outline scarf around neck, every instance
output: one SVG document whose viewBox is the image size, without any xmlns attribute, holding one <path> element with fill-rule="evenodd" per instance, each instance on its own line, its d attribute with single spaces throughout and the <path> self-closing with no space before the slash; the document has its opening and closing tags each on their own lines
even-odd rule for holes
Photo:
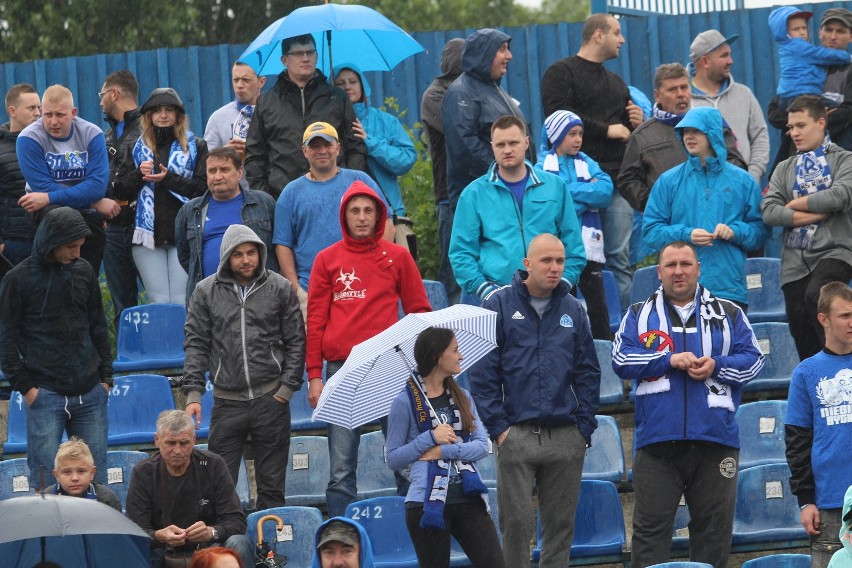
<svg viewBox="0 0 852 568">
<path fill-rule="evenodd" d="M 796 158 L 796 175 L 792 191 L 793 198 L 811 195 L 830 188 L 833 180 L 831 169 L 825 157 L 831 139 L 826 132 L 826 137 L 821 145 L 811 151 L 799 153 Z M 790 229 L 785 242 L 785 247 L 793 249 L 810 250 L 813 244 L 815 234 L 822 223 L 818 222 L 807 225 Z"/>
<path fill-rule="evenodd" d="M 660 108 L 658 103 L 655 103 L 652 110 L 652 116 L 658 121 L 673 127 L 677 125 L 685 115 L 685 113 L 679 114 L 670 113 Z"/>
</svg>

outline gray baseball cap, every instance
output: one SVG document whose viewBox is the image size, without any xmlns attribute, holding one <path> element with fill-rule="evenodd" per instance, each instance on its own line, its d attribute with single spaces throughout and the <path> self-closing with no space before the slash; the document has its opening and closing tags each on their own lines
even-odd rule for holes
<svg viewBox="0 0 852 568">
<path fill-rule="evenodd" d="M 351 546 L 356 546 L 360 544 L 358 530 L 353 526 L 343 521 L 333 520 L 326 525 L 317 544 L 317 550 L 321 549 L 325 544 L 336 541 Z"/>
<path fill-rule="evenodd" d="M 828 22 L 832 20 L 836 20 L 840 22 L 849 29 L 852 29 L 852 11 L 842 8 L 829 8 L 823 13 L 820 26 L 824 26 Z"/>
<path fill-rule="evenodd" d="M 694 62 L 725 44 L 731 44 L 737 40 L 740 35 L 734 34 L 726 38 L 717 30 L 711 29 L 697 35 L 691 44 L 689 56 L 691 61 Z"/>
</svg>

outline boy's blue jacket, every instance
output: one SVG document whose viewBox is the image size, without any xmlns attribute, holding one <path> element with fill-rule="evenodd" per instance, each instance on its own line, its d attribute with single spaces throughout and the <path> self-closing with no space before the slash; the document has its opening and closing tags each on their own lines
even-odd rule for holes
<svg viewBox="0 0 852 568">
<path fill-rule="evenodd" d="M 361 524 L 347 517 L 339 516 L 328 519 L 323 523 L 315 533 L 314 546 L 315 550 L 312 561 L 311 568 L 321 568 L 321 561 L 318 550 L 316 550 L 320 537 L 326 526 L 332 521 L 341 521 L 351 525 L 357 529 L 359 533 L 360 543 L 360 551 L 359 564 L 360 568 L 374 568 L 375 565 L 373 555 L 371 543 L 368 534 Z"/>
<path fill-rule="evenodd" d="M 725 224 L 734 231 L 732 240 L 715 239 L 711 246 L 696 247 L 701 267 L 700 283 L 717 297 L 748 304 L 745 269 L 746 251 L 762 246 L 770 231 L 763 222 L 760 210 L 761 192 L 754 179 L 745 171 L 726 162 L 727 152 L 724 141 L 721 114 L 715 108 L 701 107 L 690 110 L 676 127 L 676 133 L 682 142 L 682 128 L 694 128 L 706 134 L 716 156 L 708 158 L 704 168 L 699 157 L 691 156 L 683 163 L 662 174 L 652 188 L 644 215 L 643 242 L 654 251 L 658 251 L 668 243 L 679 240 L 691 243 L 691 232 L 698 227 L 713 234 L 718 223 Z"/>
<path fill-rule="evenodd" d="M 597 182 L 578 182 L 574 162 L 574 156 L 563 155 L 558 158 L 559 166 L 559 177 L 565 181 L 570 191 L 578 218 L 584 213 L 592 209 L 599 209 L 608 207 L 612 201 L 613 185 L 611 177 L 602 170 L 597 162 L 583 152 L 578 153 L 586 162 L 589 169 L 589 175 L 591 179 L 597 178 Z M 543 172 L 546 153 L 540 155 L 535 167 L 537 171 Z"/>
<path fill-rule="evenodd" d="M 496 291 L 484 301 L 482 307 L 497 312 L 497 347 L 470 369 L 471 391 L 481 418 L 491 438 L 496 440 L 499 435 L 514 424 L 529 422 L 544 426 L 576 425 L 588 444 L 597 425 L 595 414 L 598 406 L 600 386 L 600 369 L 586 313 L 564 282 L 558 282 L 542 318 L 530 304 L 530 295 L 524 281 L 529 274 L 519 270 L 514 276 L 511 284 Z"/>
<path fill-rule="evenodd" d="M 778 7 L 770 13 L 768 23 L 774 39 L 779 45 L 780 68 L 781 72 L 776 93 L 780 98 L 788 98 L 803 94 L 819 94 L 823 93 L 827 72 L 824 66 L 836 66 L 849 64 L 852 60 L 849 53 L 845 51 L 817 46 L 801 38 L 792 38 L 788 36 L 787 21 L 790 16 L 802 11 L 794 6 Z"/>
</svg>

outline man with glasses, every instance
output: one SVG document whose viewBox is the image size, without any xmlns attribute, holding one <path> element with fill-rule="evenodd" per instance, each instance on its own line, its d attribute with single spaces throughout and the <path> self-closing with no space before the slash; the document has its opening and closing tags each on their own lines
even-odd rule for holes
<svg viewBox="0 0 852 568">
<path fill-rule="evenodd" d="M 289 182 L 305 174 L 310 167 L 302 151 L 302 134 L 307 126 L 316 122 L 327 122 L 340 133 L 340 152 L 336 163 L 343 168 L 362 170 L 366 169 L 366 149 L 363 142 L 354 136 L 352 126 L 356 119 L 353 107 L 344 91 L 331 85 L 325 75 L 317 69 L 317 52 L 315 42 L 310 34 L 282 40 L 282 62 L 285 68 L 273 88 L 258 99 L 247 135 L 245 170 L 250 189 L 267 191 L 276 199 Z"/>
</svg>

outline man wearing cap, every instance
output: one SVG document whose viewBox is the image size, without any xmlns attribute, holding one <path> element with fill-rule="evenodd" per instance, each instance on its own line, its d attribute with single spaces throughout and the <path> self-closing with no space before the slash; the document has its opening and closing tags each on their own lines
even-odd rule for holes
<svg viewBox="0 0 852 568">
<path fill-rule="evenodd" d="M 315 533 L 316 551 L 312 561 L 311 568 L 373 568 L 374 564 L 372 548 L 369 538 L 364 528 L 357 522 L 345 517 L 339 516 L 330 519 L 321 525 Z"/>
<path fill-rule="evenodd" d="M 342 197 L 354 181 L 362 181 L 376 192 L 390 211 L 380 189 L 365 172 L 338 167 L 338 158 L 341 147 L 336 129 L 328 123 L 317 122 L 308 126 L 303 135 L 302 153 L 309 165 L 309 172 L 287 184 L 276 202 L 273 242 L 282 275 L 293 283 L 299 297 L 303 315 L 306 316 L 308 283 L 314 259 L 319 252 L 340 240 L 339 208 Z M 390 215 L 385 223 L 384 239 L 393 240 L 393 223 Z"/>
<path fill-rule="evenodd" d="M 733 62 L 730 45 L 739 37 L 736 33 L 726 38 L 717 30 L 711 29 L 697 35 L 690 47 L 689 57 L 691 61 L 688 67 L 692 80 L 692 107 L 712 106 L 718 109 L 736 137 L 738 149 L 748 164 L 748 171 L 759 184 L 766 170 L 769 159 L 769 136 L 762 109 L 751 90 L 743 84 L 736 83 L 729 72 Z"/>
<path fill-rule="evenodd" d="M 362 170 L 366 169 L 366 149 L 363 141 L 355 137 L 352 126 L 357 119 L 352 105 L 344 91 L 332 85 L 323 73 L 317 70 L 317 51 L 314 38 L 307 34 L 281 40 L 283 69 L 272 89 L 258 99 L 246 137 L 245 174 L 251 188 L 266 191 L 277 199 L 285 186 L 308 170 L 309 162 L 301 151 L 298 134 L 307 126 L 318 121 L 324 121 L 340 132 L 342 151 L 338 151 L 335 159 L 340 166 Z"/>
</svg>

